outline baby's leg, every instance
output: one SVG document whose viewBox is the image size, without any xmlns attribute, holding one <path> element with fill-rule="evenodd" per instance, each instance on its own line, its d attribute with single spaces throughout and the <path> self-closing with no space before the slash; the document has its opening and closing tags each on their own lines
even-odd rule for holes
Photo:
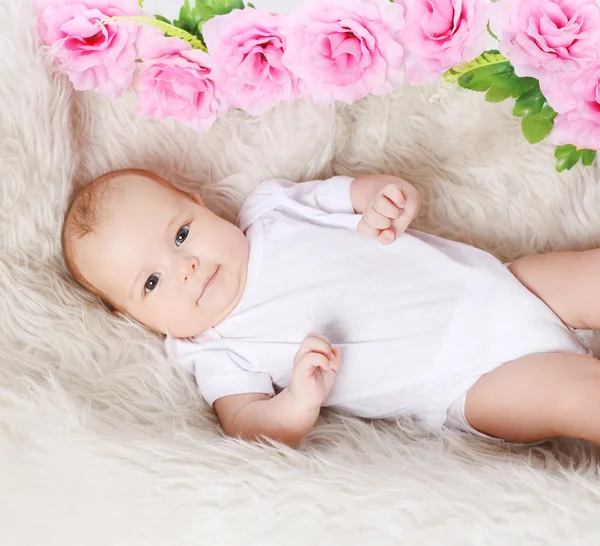
<svg viewBox="0 0 600 546">
<path fill-rule="evenodd" d="M 565 436 L 587 440 L 600 446 L 600 361 L 584 355 L 550 353 L 526 356 L 503 365 L 482 377 L 466 394 L 465 415 L 471 426 L 482 433 L 514 442 L 530 443 L 558 436 Z"/>
<path fill-rule="evenodd" d="M 545 302 L 569 327 L 583 329 L 600 329 L 600 249 L 588 250 L 590 251 L 553 253 L 528 256 L 518 259 L 509 266 L 510 271 L 532 292 Z"/>
</svg>

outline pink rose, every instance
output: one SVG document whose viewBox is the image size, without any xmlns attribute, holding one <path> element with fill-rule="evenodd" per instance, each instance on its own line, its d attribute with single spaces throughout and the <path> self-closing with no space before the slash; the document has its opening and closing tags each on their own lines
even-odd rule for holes
<svg viewBox="0 0 600 546">
<path fill-rule="evenodd" d="M 492 29 L 500 39 L 500 51 L 511 60 L 518 76 L 531 76 L 539 79 L 548 71 L 560 71 L 565 72 L 578 69 L 597 57 L 600 41 L 600 7 L 592 0 L 500 0 L 490 5 L 490 17 Z"/>
<path fill-rule="evenodd" d="M 548 139 L 554 144 L 558 146 L 569 144 L 573 144 L 579 149 L 588 149 L 600 151 L 600 118 L 592 119 L 585 117 L 581 117 L 577 111 L 572 111 L 566 114 L 559 114 L 554 121 L 554 127 Z"/>
<path fill-rule="evenodd" d="M 135 42 L 138 32 L 136 26 L 128 25 L 102 24 L 101 21 L 109 17 L 121 15 L 142 15 L 137 0 L 37 0 L 36 5 L 38 12 L 38 31 L 44 43 L 55 50 L 58 62 L 63 64 L 76 90 L 96 90 L 113 97 L 119 97 L 131 84 L 136 64 L 136 51 Z"/>
<path fill-rule="evenodd" d="M 221 90 L 226 90 L 228 106 L 242 109 L 253 115 L 259 115 L 267 111 L 282 101 L 294 100 L 302 96 L 298 79 L 281 61 L 286 45 L 287 17 L 280 15 L 273 15 L 264 10 L 247 8 L 242 10 L 234 10 L 227 15 L 214 17 L 204 25 L 202 31 L 209 53 L 214 56 L 215 64 L 212 75 Z"/>
<path fill-rule="evenodd" d="M 413 85 L 423 85 L 431 83 L 449 69 L 464 62 L 469 61 L 483 53 L 486 47 L 487 2 L 490 0 L 395 0 L 406 6 L 405 25 L 400 35 L 405 54 L 406 76 L 408 82 Z"/>
<path fill-rule="evenodd" d="M 565 74 L 557 74 L 541 83 L 543 92 L 550 104 L 559 114 L 555 120 L 554 130 L 549 137 L 552 142 L 559 145 L 566 144 L 573 144 L 580 148 L 587 148 L 600 150 L 600 62 L 596 62 L 579 71 Z"/>
<path fill-rule="evenodd" d="M 600 62 L 595 62 L 578 71 L 566 73 L 552 73 L 543 77 L 540 81 L 540 87 L 544 95 L 553 109 L 560 113 L 566 113 L 572 110 L 578 110 L 583 114 L 594 117 L 600 116 Z"/>
<path fill-rule="evenodd" d="M 166 38 L 155 35 L 154 40 L 150 39 L 145 43 L 140 42 L 140 50 L 144 61 L 135 85 L 139 95 L 138 110 L 139 115 L 162 119 L 170 117 L 201 132 L 208 130 L 216 120 L 227 112 L 227 107 L 219 92 L 211 75 L 212 59 L 207 53 L 192 48 L 187 42 L 174 38 Z"/>
<path fill-rule="evenodd" d="M 404 24 L 404 9 L 398 4 L 391 3 L 387 0 L 312 0 L 298 5 L 291 15 L 291 30 L 283 62 L 300 78 L 305 81 L 309 93 L 315 103 L 326 103 L 338 100 L 351 103 L 369 94 L 386 94 L 403 82 L 403 49 L 395 37 Z"/>
</svg>

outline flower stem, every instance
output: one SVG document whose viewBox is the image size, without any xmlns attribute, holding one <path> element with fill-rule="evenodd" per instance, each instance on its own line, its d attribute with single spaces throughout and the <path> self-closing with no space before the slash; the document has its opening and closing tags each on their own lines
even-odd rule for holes
<svg viewBox="0 0 600 546">
<path fill-rule="evenodd" d="M 175 26 L 150 17 L 134 16 L 115 16 L 102 21 L 103 24 L 107 24 L 111 23 L 118 24 L 121 22 L 125 23 L 129 22 L 135 24 L 139 23 L 159 29 L 167 35 L 181 39 L 187 42 L 195 49 L 199 49 L 207 53 L 207 50 L 203 43 L 197 38 L 188 32 Z"/>
</svg>

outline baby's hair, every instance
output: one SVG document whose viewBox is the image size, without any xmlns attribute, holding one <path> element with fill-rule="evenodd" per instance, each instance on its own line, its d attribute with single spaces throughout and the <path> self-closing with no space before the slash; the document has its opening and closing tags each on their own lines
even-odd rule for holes
<svg viewBox="0 0 600 546">
<path fill-rule="evenodd" d="M 118 309 L 107 297 L 87 281 L 80 271 L 76 264 L 74 248 L 76 243 L 97 229 L 108 202 L 121 183 L 125 182 L 128 177 L 137 176 L 150 179 L 163 184 L 168 184 L 155 173 L 140 169 L 125 169 L 110 172 L 98 177 L 75 193 L 71 198 L 64 219 L 61 240 L 63 257 L 68 271 L 76 283 L 101 300 L 112 313 Z"/>
</svg>

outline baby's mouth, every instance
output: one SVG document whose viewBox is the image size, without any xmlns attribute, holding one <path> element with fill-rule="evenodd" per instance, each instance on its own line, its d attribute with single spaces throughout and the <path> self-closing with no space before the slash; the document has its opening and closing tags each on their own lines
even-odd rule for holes
<svg viewBox="0 0 600 546">
<path fill-rule="evenodd" d="M 197 305 L 204 295 L 207 289 L 212 285 L 213 281 L 219 272 L 220 266 L 217 266 L 217 267 L 213 273 L 208 279 L 205 283 L 203 287 L 200 295 L 198 299 L 196 303 Z"/>
</svg>

